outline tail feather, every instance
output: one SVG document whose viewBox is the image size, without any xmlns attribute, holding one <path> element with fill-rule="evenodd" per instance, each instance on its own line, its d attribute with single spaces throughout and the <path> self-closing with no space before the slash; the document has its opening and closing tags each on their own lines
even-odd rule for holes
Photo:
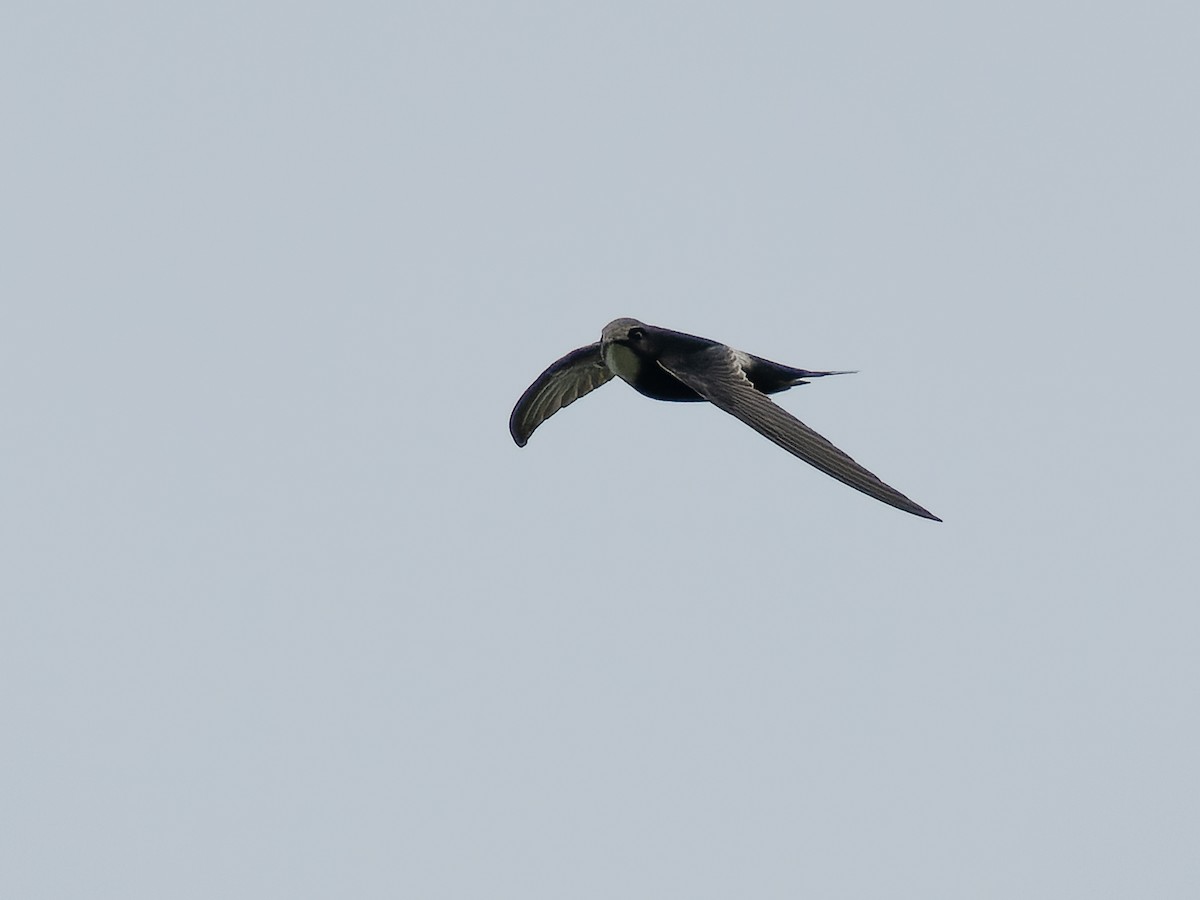
<svg viewBox="0 0 1200 900">
<path fill-rule="evenodd" d="M 795 386 L 809 383 L 806 379 L 816 378 L 833 375 L 852 374 L 856 374 L 858 370 L 819 371 L 811 370 L 795 369 L 794 372 L 795 379 L 790 386 Z"/>
</svg>

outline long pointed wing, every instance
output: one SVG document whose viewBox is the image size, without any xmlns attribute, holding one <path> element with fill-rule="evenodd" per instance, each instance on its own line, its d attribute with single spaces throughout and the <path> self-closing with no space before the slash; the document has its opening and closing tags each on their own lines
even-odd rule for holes
<svg viewBox="0 0 1200 900">
<path fill-rule="evenodd" d="M 561 409 L 610 380 L 614 375 L 603 362 L 599 342 L 573 351 L 555 362 L 540 375 L 521 396 L 511 414 L 509 425 L 511 435 L 518 446 L 525 446 L 535 429 L 545 420 Z"/>
<path fill-rule="evenodd" d="M 918 516 L 940 521 L 936 516 L 884 482 L 755 388 L 745 375 L 733 351 L 722 345 L 694 353 L 663 357 L 658 361 L 661 367 L 721 409 L 737 418 L 792 454 L 843 483 L 894 507 Z"/>
</svg>

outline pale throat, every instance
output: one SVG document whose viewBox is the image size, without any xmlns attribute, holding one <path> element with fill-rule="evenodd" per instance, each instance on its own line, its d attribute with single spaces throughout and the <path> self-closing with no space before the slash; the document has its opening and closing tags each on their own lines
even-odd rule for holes
<svg viewBox="0 0 1200 900">
<path fill-rule="evenodd" d="M 603 348 L 604 360 L 609 369 L 626 382 L 632 384 L 636 381 L 641 367 L 641 360 L 627 347 L 621 344 L 611 343 Z"/>
</svg>

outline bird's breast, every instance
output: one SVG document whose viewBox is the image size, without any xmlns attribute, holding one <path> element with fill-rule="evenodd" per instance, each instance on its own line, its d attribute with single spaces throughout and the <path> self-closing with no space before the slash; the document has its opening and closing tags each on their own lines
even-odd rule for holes
<svg viewBox="0 0 1200 900">
<path fill-rule="evenodd" d="M 626 346 L 613 343 L 603 349 L 604 360 L 609 369 L 641 394 L 656 400 L 673 401 L 700 401 L 704 398 L 666 371 L 654 360 L 647 360 L 639 356 Z"/>
</svg>

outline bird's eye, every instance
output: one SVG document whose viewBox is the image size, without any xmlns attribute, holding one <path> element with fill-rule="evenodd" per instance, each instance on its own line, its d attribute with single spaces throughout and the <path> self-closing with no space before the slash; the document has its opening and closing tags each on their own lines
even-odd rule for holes
<svg viewBox="0 0 1200 900">
<path fill-rule="evenodd" d="M 644 338 L 645 332 L 643 328 L 637 327 L 629 328 L 628 335 L 628 339 L 634 341 L 639 341 Z"/>
</svg>

